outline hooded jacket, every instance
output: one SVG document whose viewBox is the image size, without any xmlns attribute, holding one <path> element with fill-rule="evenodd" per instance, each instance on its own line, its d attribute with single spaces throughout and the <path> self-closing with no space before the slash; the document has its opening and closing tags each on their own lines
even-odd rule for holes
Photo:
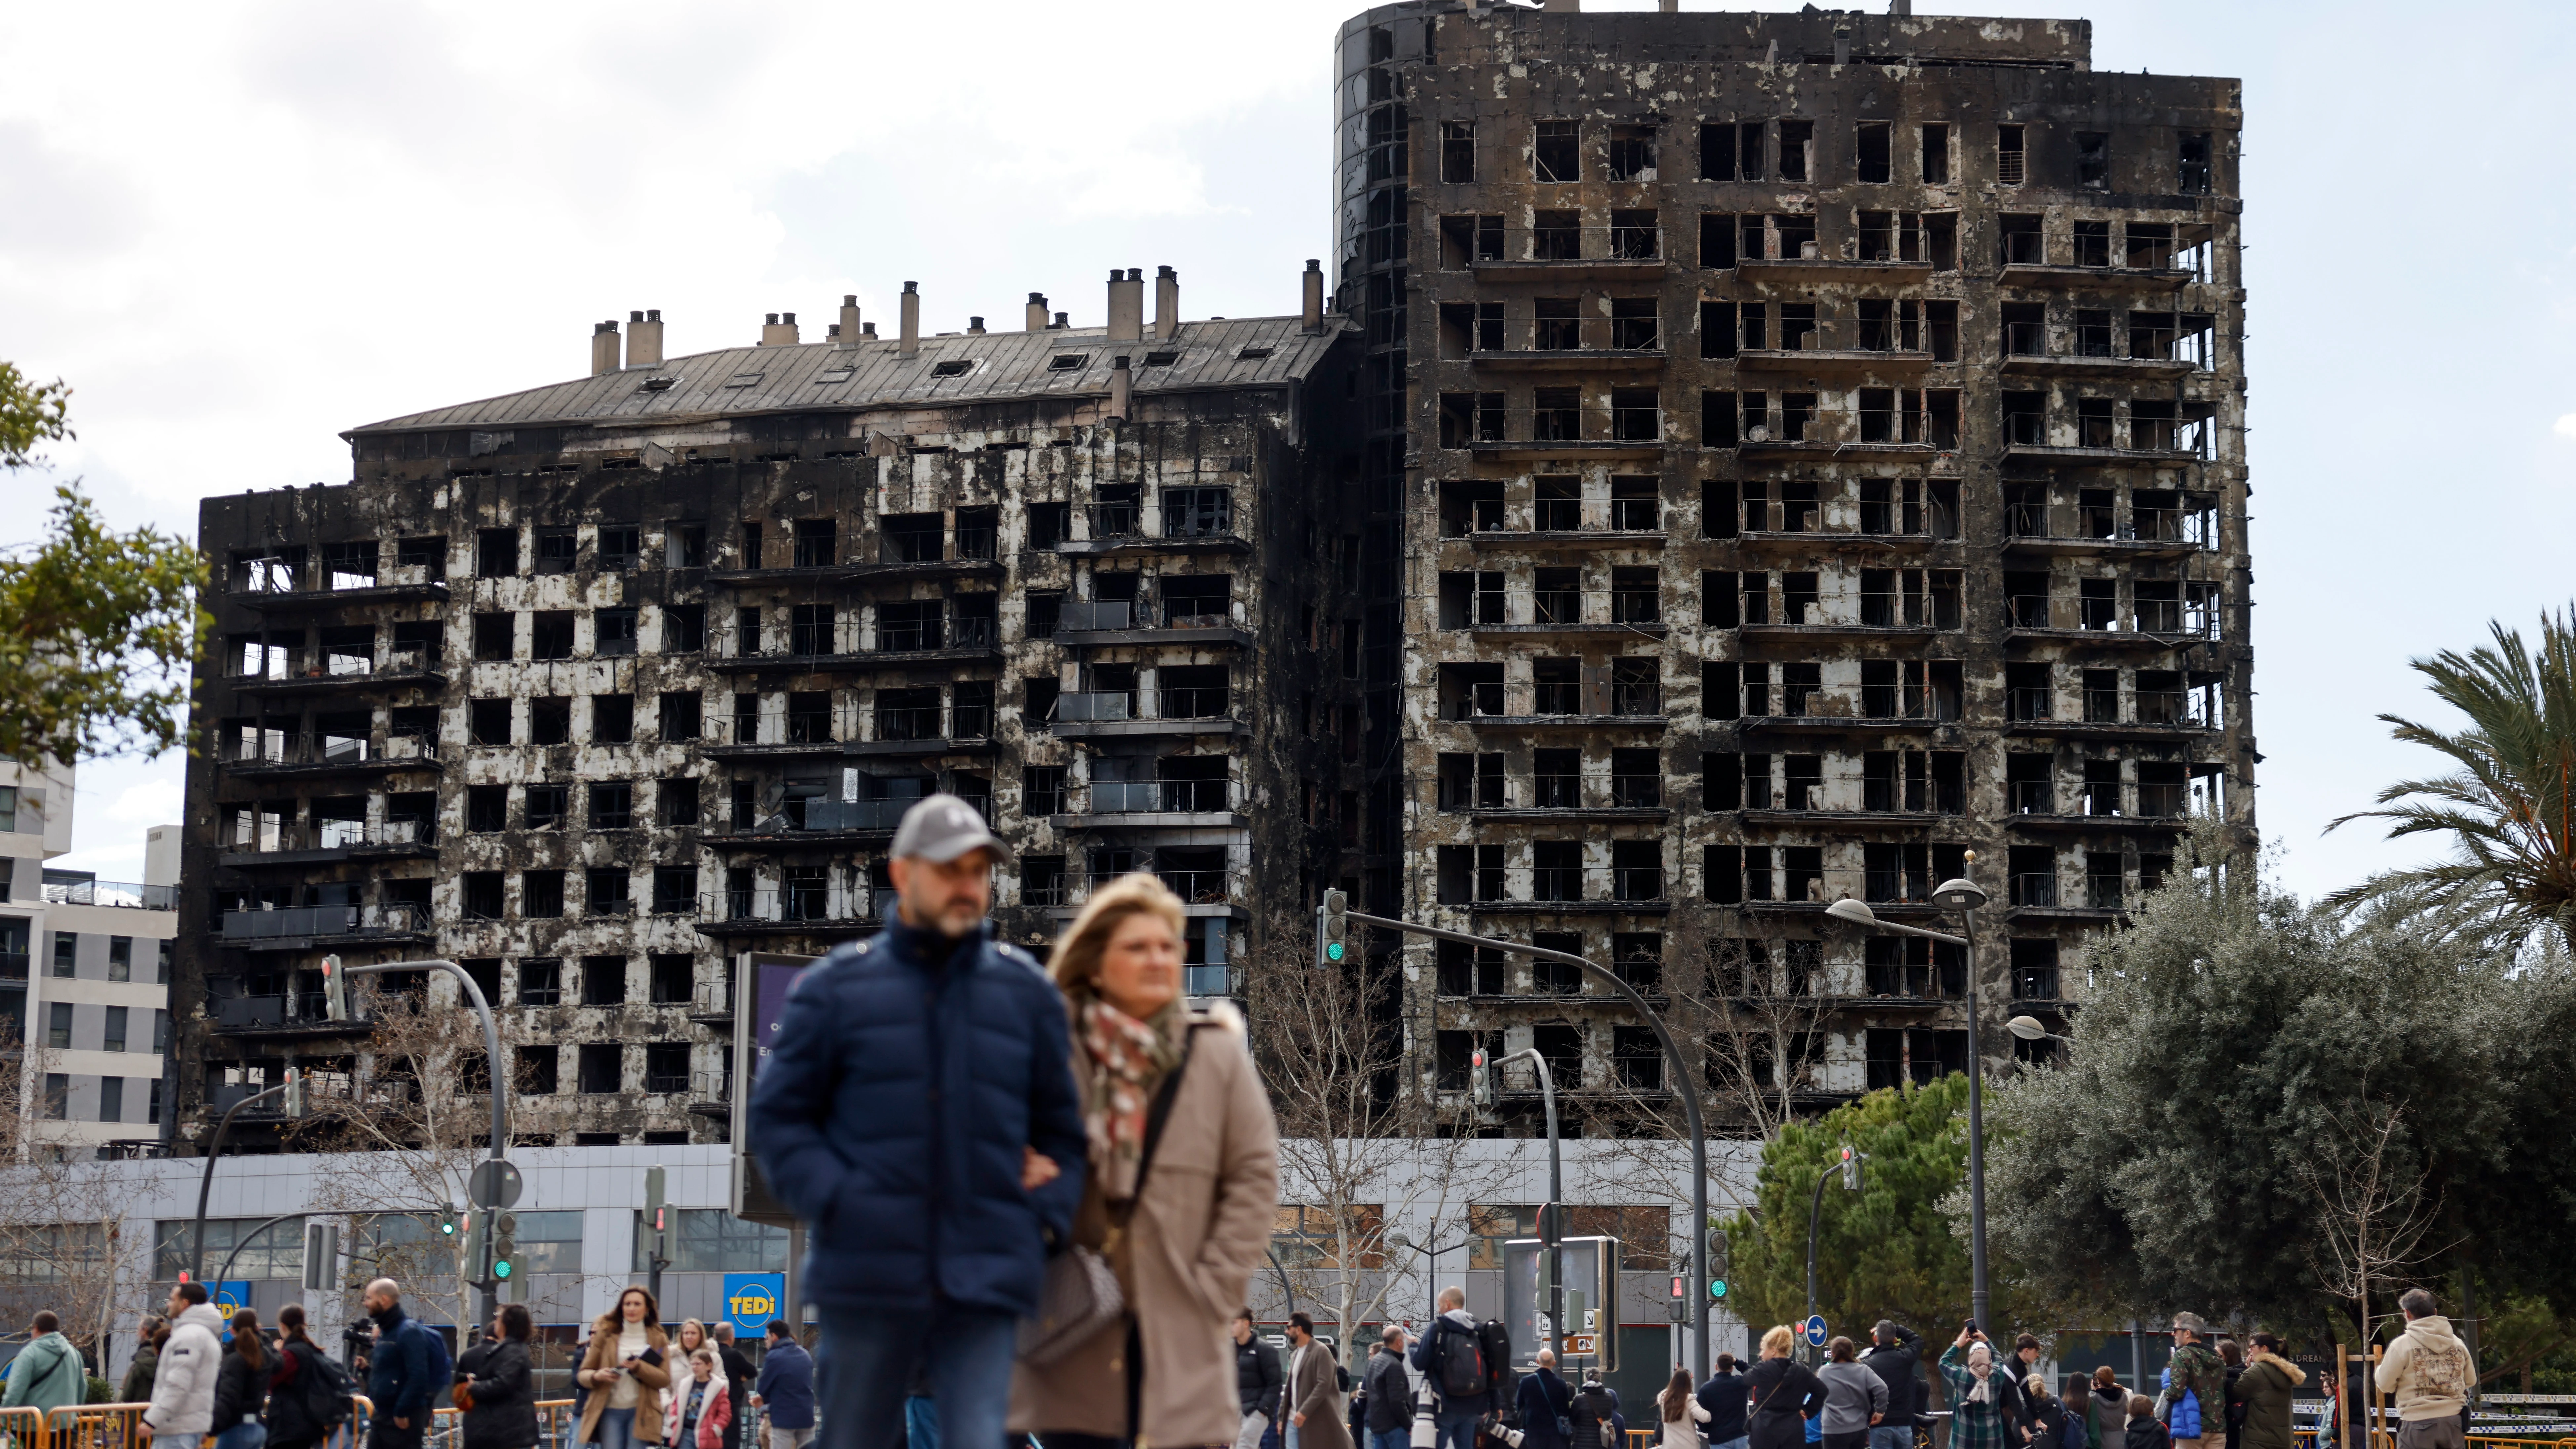
<svg viewBox="0 0 2576 1449">
<path fill-rule="evenodd" d="M 805 1348 L 793 1339 L 770 1338 L 752 1392 L 760 1397 L 769 1428 L 802 1429 L 814 1427 L 816 1417 L 812 1358 Z"/>
<path fill-rule="evenodd" d="M 214 1398 L 223 1351 L 219 1336 L 224 1320 L 211 1304 L 199 1303 L 188 1306 L 173 1322 L 157 1364 L 152 1396 L 143 1421 L 153 1435 L 198 1436 L 210 1432 Z"/>
<path fill-rule="evenodd" d="M 35 1337 L 12 1361 L 5 1396 L 0 1396 L 0 1403 L 10 1407 L 31 1406 L 44 1410 L 85 1402 L 88 1375 L 80 1353 L 61 1332 L 51 1332 Z"/>
<path fill-rule="evenodd" d="M 279 1368 L 274 1350 L 264 1351 L 256 1366 L 241 1350 L 241 1340 L 237 1337 L 233 1344 L 226 1345 L 218 1372 L 209 1433 L 221 1434 L 244 1423 L 263 1423 L 269 1377 Z"/>
<path fill-rule="evenodd" d="M 2378 1375 L 2379 1390 L 2394 1395 L 2401 1420 L 2408 1422 L 2460 1415 L 2477 1381 L 2474 1363 L 2464 1343 L 2455 1335 L 2446 1316 L 2430 1315 L 2409 1320 L 2403 1333 L 2386 1348 Z"/>
<path fill-rule="evenodd" d="M 477 1344 L 457 1360 L 456 1371 L 465 1378 L 471 1405 L 461 1416 L 465 1449 L 531 1449 L 541 1438 L 533 1391 L 533 1361 L 529 1342 L 507 1337 Z"/>
<path fill-rule="evenodd" d="M 1491 1407 L 1494 1395 L 1491 1390 L 1463 1397 L 1452 1397 L 1441 1392 L 1441 1354 L 1454 1347 L 1462 1351 L 1474 1351 L 1479 1331 L 1473 1315 L 1461 1307 L 1441 1313 L 1409 1351 L 1411 1366 L 1424 1375 L 1440 1405 L 1440 1413 L 1453 1415 L 1472 1411 L 1480 1413 Z"/>
<path fill-rule="evenodd" d="M 1274 1422 L 1278 1419 L 1279 1400 L 1284 1381 L 1279 1355 L 1276 1349 L 1256 1334 L 1247 1342 L 1236 1345 L 1237 1397 L 1245 1416 L 1257 1413 Z"/>
<path fill-rule="evenodd" d="M 835 1308 L 926 1314 L 937 1300 L 1021 1316 L 1035 1314 L 1047 1251 L 1068 1241 L 1084 1190 L 1088 1146 L 1063 998 L 1026 951 L 994 941 L 989 924 L 957 942 L 897 919 L 876 937 L 837 948 L 798 974 L 748 1108 L 750 1144 L 766 1177 L 811 1232 L 805 1280 L 809 1301 Z M 1025 1148 L 1053 1157 L 1062 1175 L 1033 1193 L 1020 1186 Z"/>
<path fill-rule="evenodd" d="M 140 1344 L 121 1382 L 117 1401 L 123 1403 L 148 1402 L 152 1392 L 158 1360 L 158 1350 L 148 1342 Z"/>
<path fill-rule="evenodd" d="M 2305 1382 L 2305 1373 L 2296 1364 L 2257 1347 L 2231 1390 L 2232 1400 L 2246 1407 L 2238 1449 L 2297 1449 L 2291 1411 L 2293 1390 Z"/>
</svg>

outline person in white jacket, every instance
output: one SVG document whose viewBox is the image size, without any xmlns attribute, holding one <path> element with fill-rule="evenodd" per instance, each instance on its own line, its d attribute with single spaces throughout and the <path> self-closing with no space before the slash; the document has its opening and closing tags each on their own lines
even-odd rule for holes
<svg viewBox="0 0 2576 1449">
<path fill-rule="evenodd" d="M 161 1350 L 150 1403 L 141 1423 L 145 1433 L 191 1442 L 209 1432 L 222 1352 L 223 1317 L 210 1305 L 204 1284 L 184 1282 L 174 1287 L 167 1305 L 171 1320 L 169 1338 Z"/>
<path fill-rule="evenodd" d="M 1697 1401 L 1688 1369 L 1678 1367 L 1673 1377 L 1655 1401 L 1661 1430 L 1658 1442 L 1662 1449 L 1702 1449 L 1705 1442 L 1700 1426 L 1712 1420 L 1711 1411 Z"/>
</svg>

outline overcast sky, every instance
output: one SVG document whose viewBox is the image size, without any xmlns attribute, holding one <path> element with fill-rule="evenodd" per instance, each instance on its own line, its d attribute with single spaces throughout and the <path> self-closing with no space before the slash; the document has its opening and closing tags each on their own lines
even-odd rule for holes
<svg viewBox="0 0 2576 1449">
<path fill-rule="evenodd" d="M 346 427 L 582 374 L 593 322 L 657 306 L 674 354 L 753 342 L 762 312 L 796 310 L 815 338 L 845 292 L 882 318 L 906 278 L 920 281 L 927 330 L 1016 325 L 1028 290 L 1096 326 L 1109 267 L 1177 266 L 1189 317 L 1290 312 L 1303 258 L 1327 255 L 1328 57 L 1349 0 L 753 5 L 652 3 L 67 5 L 0 0 L 0 357 L 73 384 L 78 443 L 55 452 L 117 518 L 191 532 L 201 496 L 348 478 Z M 2564 57 L 2576 52 L 2576 6 L 2311 4 L 1982 4 L 1974 14 L 2091 16 L 2097 67 L 2244 78 L 2260 816 L 2288 884 L 2315 893 L 2425 852 L 2323 824 L 2431 759 L 2389 742 L 2377 713 L 2429 711 L 2407 659 L 2480 640 L 2490 618 L 2523 627 L 2576 592 L 2576 151 L 2566 146 Z M 137 880 L 143 828 L 178 816 L 178 756 L 85 766 L 70 865 Z M 33 537 L 44 479 L 0 481 L 0 541 Z"/>
</svg>

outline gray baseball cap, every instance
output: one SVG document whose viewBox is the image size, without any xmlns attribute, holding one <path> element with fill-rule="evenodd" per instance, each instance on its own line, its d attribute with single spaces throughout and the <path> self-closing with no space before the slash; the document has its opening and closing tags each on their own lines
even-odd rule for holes
<svg viewBox="0 0 2576 1449">
<path fill-rule="evenodd" d="M 906 811 L 896 832 L 891 852 L 895 857 L 918 858 L 940 863 L 950 862 L 979 847 L 991 851 L 999 862 L 1009 864 L 1016 860 L 1011 847 L 992 833 L 977 810 L 960 797 L 943 793 L 927 796 Z"/>
</svg>

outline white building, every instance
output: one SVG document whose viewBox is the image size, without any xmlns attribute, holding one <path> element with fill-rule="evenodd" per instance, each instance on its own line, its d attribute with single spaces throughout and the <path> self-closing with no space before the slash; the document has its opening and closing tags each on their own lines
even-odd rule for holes
<svg viewBox="0 0 2576 1449">
<path fill-rule="evenodd" d="M 0 935 L 0 1047 L 18 1062 L 21 1109 L 43 1125 L 38 1135 L 83 1155 L 112 1143 L 158 1141 L 164 1101 L 164 1054 L 169 1034 L 168 990 L 179 860 L 179 827 L 155 826 L 147 833 L 145 882 L 102 882 L 90 873 L 46 868 L 45 863 L 71 849 L 75 785 L 70 768 L 37 771 L 0 763 Z"/>
</svg>

